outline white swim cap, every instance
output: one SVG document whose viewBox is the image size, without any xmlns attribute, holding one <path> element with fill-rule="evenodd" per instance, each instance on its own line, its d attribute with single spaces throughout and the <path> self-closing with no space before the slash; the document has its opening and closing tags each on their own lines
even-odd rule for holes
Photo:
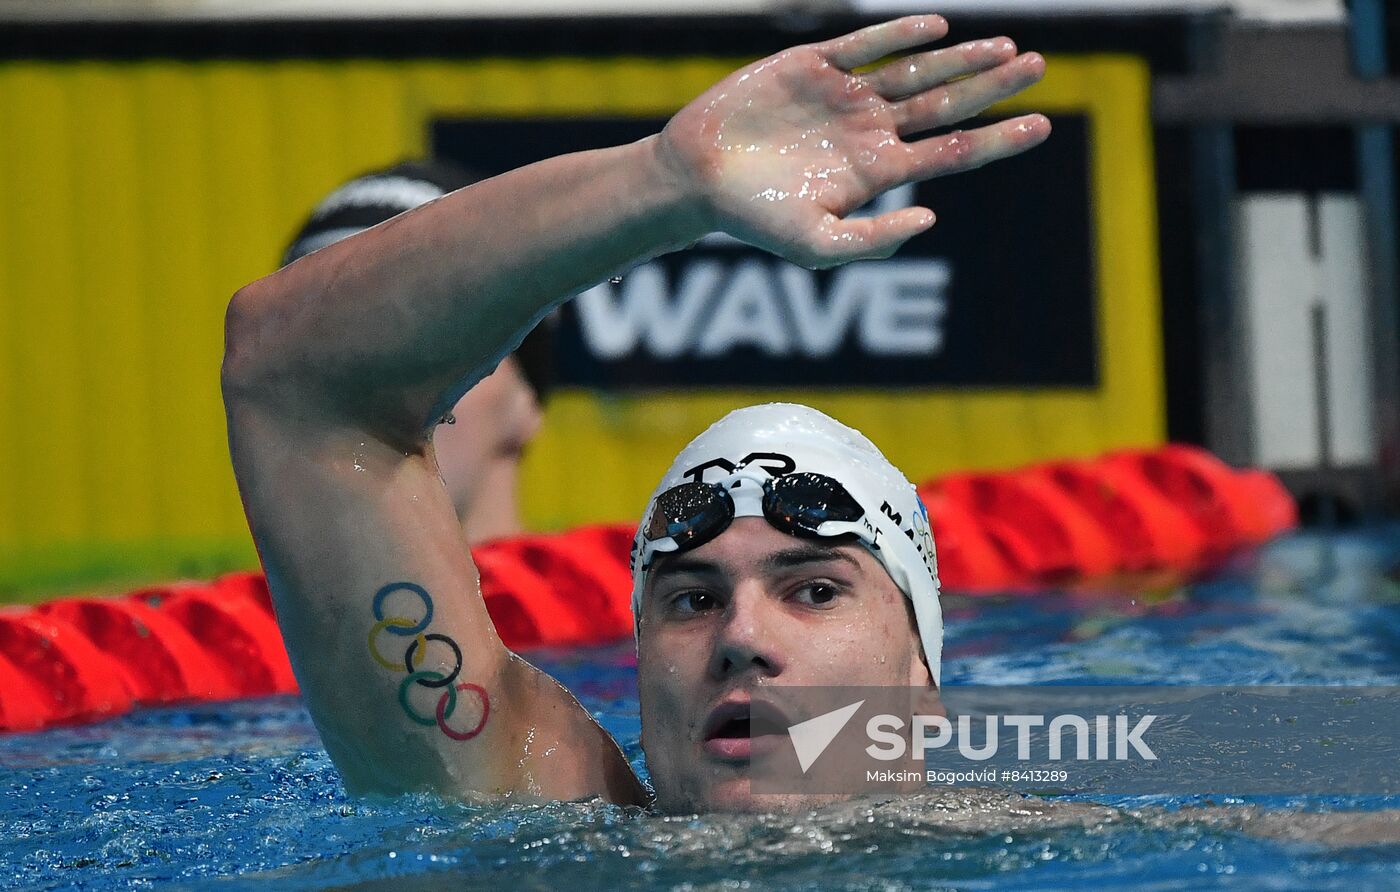
<svg viewBox="0 0 1400 892">
<path fill-rule="evenodd" d="M 791 473 L 814 472 L 837 480 L 864 510 L 858 531 L 855 524 L 828 520 L 817 530 L 822 536 L 855 532 L 912 603 L 926 661 L 935 684 L 941 685 L 943 630 L 934 544 L 930 533 L 928 515 L 913 486 L 864 435 L 818 411 L 802 405 L 773 403 L 734 410 L 694 439 L 680 452 L 651 496 L 634 539 L 632 557 L 634 631 L 639 631 L 640 609 L 647 567 L 638 558 L 646 549 L 644 536 L 659 494 L 685 483 L 723 483 L 734 503 L 734 517 L 763 516 L 761 502 L 763 481 Z"/>
</svg>

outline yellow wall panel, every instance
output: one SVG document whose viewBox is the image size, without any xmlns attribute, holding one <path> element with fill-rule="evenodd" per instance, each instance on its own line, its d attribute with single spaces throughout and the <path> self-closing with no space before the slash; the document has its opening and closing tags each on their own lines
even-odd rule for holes
<svg viewBox="0 0 1400 892">
<path fill-rule="evenodd" d="M 0 247 L 0 548 L 6 543 L 16 543 L 18 534 L 19 495 L 14 485 L 19 473 L 18 449 L 11 428 L 18 419 L 17 394 L 19 371 L 16 354 L 15 339 L 20 315 L 16 300 L 6 298 L 12 291 L 12 253 Z M 5 174 L 15 168 L 8 156 L 10 140 L 0 138 L 0 209 L 14 207 L 13 191 Z M 14 133 L 15 123 L 8 118 L 10 79 L 0 71 L 0 132 Z M 13 239 L 10 231 L 16 223 L 15 214 L 0 211 L 0 246 L 11 244 Z"/>
<path fill-rule="evenodd" d="M 82 128 L 95 137 L 74 139 L 72 167 L 77 200 L 73 215 L 75 250 L 84 262 L 72 262 L 75 296 L 80 306 L 75 322 L 82 346 L 82 390 L 66 396 L 82 409 L 83 433 L 79 440 L 85 471 L 84 490 L 92 537 L 111 540 L 151 535 L 158 530 L 155 512 L 158 463 L 146 364 L 142 359 L 151 348 L 146 301 L 131 298 L 145 293 L 148 285 L 140 238 L 144 190 L 132 172 L 138 168 L 145 135 L 137 119 L 135 82 L 113 67 L 90 62 L 75 70 L 72 91 L 75 106 L 85 110 Z"/>
<path fill-rule="evenodd" d="M 76 324 L 79 310 L 75 285 L 75 259 L 80 257 L 74 229 L 77 208 L 72 160 L 76 129 L 82 120 L 82 109 L 73 109 L 73 71 L 53 76 L 36 66 L 21 66 L 7 74 L 5 127 L 8 164 L 9 265 L 8 293 L 28 296 L 15 318 L 10 346 L 14 353 L 17 418 L 4 425 L 18 448 L 16 477 L 6 485 L 14 487 L 23 523 L 17 525 L 16 540 L 22 544 L 83 537 L 88 526 L 86 467 L 81 453 L 83 408 L 76 398 L 82 391 L 81 350 Z"/>
<path fill-rule="evenodd" d="M 64 579 L 67 566 L 168 575 L 251 561 L 252 554 L 228 465 L 218 383 L 223 309 L 235 289 L 271 269 L 313 203 L 351 175 L 425 152 L 434 118 L 482 116 L 663 116 L 706 88 L 742 59 L 625 57 L 617 59 L 543 59 L 0 63 L 0 329 L 0 590 Z M 864 429 L 915 479 L 964 467 L 1002 467 L 1053 455 L 1088 454 L 1114 446 L 1161 441 L 1163 420 L 1146 67 L 1130 58 L 1052 58 L 1049 78 L 1018 106 L 1089 113 L 1092 120 L 1102 387 L 1083 391 L 736 391 L 610 396 L 565 390 L 550 402 L 544 433 L 527 457 L 523 502 L 529 523 L 551 529 L 589 520 L 631 518 L 680 444 L 732 407 L 776 398 L 806 401 Z"/>
<path fill-rule="evenodd" d="M 207 231 L 212 216 L 207 196 L 211 171 L 206 151 L 209 111 L 200 78 L 174 67 L 148 69 L 139 80 L 141 129 L 155 141 L 155 151 L 143 152 L 137 166 L 144 202 L 142 254 L 148 272 L 146 304 L 147 343 L 143 361 L 147 368 L 155 462 L 160 469 L 155 486 L 157 530 L 175 530 L 194 523 L 208 509 L 190 502 L 200 456 L 183 447 L 199 434 L 189 429 L 188 399 L 200 397 L 198 353 L 208 342 L 208 333 L 198 329 L 199 304 L 216 299 L 207 286 L 210 246 Z"/>
</svg>

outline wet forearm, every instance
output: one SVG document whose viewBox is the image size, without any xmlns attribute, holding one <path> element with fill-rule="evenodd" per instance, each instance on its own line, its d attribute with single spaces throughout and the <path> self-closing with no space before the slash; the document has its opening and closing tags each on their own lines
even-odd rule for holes
<svg viewBox="0 0 1400 892">
<path fill-rule="evenodd" d="M 423 437 L 436 416 L 519 342 L 531 324 L 561 300 L 637 260 L 692 242 L 707 229 L 696 203 L 657 155 L 655 138 L 630 145 L 554 158 L 474 185 L 316 253 L 241 290 L 230 307 L 225 375 L 236 387 L 264 391 L 383 427 L 394 437 Z"/>
</svg>

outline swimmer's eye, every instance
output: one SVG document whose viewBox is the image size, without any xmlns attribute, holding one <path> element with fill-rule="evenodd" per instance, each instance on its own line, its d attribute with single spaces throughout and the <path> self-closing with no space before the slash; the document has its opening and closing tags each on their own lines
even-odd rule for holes
<svg viewBox="0 0 1400 892">
<path fill-rule="evenodd" d="M 824 581 L 815 581 L 806 583 L 793 591 L 792 599 L 804 605 L 820 608 L 833 606 L 840 593 L 840 587 L 833 583 Z"/>
<path fill-rule="evenodd" d="M 669 599 L 673 611 L 682 614 L 696 614 L 721 607 L 718 597 L 714 593 L 703 590 L 691 590 L 680 592 Z"/>
</svg>

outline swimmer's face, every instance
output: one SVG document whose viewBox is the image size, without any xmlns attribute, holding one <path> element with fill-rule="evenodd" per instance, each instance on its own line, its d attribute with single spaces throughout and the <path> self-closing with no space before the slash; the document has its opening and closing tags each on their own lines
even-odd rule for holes
<svg viewBox="0 0 1400 892">
<path fill-rule="evenodd" d="M 674 812 L 735 811 L 792 811 L 839 798 L 750 793 L 743 735 L 716 725 L 720 705 L 762 698 L 765 685 L 932 686 L 907 600 L 875 557 L 858 543 L 793 538 L 772 528 L 763 518 L 737 518 L 725 533 L 697 549 L 660 559 L 649 575 L 641 604 L 638 671 L 643 745 L 659 808 Z"/>
</svg>

